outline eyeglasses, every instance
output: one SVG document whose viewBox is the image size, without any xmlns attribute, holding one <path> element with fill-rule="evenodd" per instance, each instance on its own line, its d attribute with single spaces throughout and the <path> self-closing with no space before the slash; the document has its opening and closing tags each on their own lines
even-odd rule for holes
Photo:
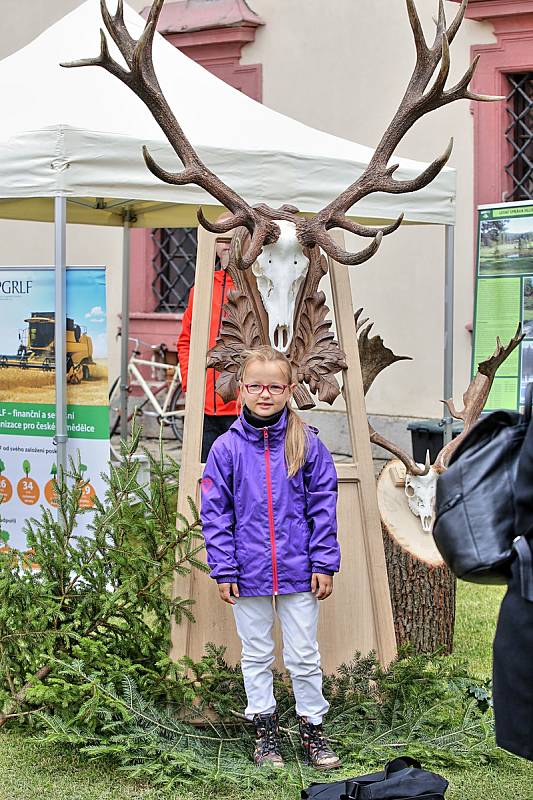
<svg viewBox="0 0 533 800">
<path fill-rule="evenodd" d="M 287 384 L 279 384 L 275 383 L 267 385 L 256 383 L 250 384 L 244 384 L 245 387 L 249 394 L 257 395 L 261 394 L 265 389 L 271 396 L 282 395 L 289 385 Z"/>
</svg>

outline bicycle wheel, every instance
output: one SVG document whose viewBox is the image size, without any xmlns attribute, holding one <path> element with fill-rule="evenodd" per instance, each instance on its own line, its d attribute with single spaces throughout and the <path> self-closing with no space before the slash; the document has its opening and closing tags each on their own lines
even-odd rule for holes
<svg viewBox="0 0 533 800">
<path fill-rule="evenodd" d="M 184 410 L 185 400 L 185 396 L 181 386 L 181 384 L 179 384 L 174 391 L 169 404 L 168 411 Z M 170 426 L 177 441 L 181 444 L 183 440 L 184 418 L 183 416 L 169 417 Z"/>
<path fill-rule="evenodd" d="M 121 414 L 120 407 L 121 402 L 120 389 L 120 379 L 118 376 L 113 383 L 109 393 L 110 434 L 111 437 L 120 433 Z M 128 395 L 127 437 L 129 436 L 132 420 L 135 415 L 141 415 L 145 406 L 149 403 L 148 398 L 144 398 L 142 402 L 137 404 L 133 408 L 130 404 Z"/>
</svg>

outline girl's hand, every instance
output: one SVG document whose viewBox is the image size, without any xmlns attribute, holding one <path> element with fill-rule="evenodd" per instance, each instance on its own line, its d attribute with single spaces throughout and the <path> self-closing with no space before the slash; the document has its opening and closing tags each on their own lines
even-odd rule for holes
<svg viewBox="0 0 533 800">
<path fill-rule="evenodd" d="M 225 602 L 229 604 L 234 605 L 236 601 L 232 598 L 239 597 L 239 592 L 237 583 L 219 583 L 218 586 L 220 599 Z"/>
<path fill-rule="evenodd" d="M 333 576 L 317 573 L 312 573 L 311 590 L 318 600 L 327 599 L 332 594 L 333 588 Z"/>
</svg>

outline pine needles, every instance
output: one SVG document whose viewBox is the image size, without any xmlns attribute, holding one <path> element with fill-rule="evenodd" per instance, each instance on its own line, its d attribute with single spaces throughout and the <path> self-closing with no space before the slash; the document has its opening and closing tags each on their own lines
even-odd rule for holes
<svg viewBox="0 0 533 800">
<path fill-rule="evenodd" d="M 95 511 L 80 510 L 79 501 L 85 484 L 80 466 L 71 460 L 69 474 L 61 476 L 56 486 L 59 503 L 59 521 L 46 509 L 27 525 L 26 533 L 36 570 L 28 566 L 28 556 L 13 550 L 0 556 L 0 707 L 4 706 L 4 715 L 15 713 L 19 706 L 65 705 L 72 701 L 72 690 L 62 699 L 54 674 L 54 659 L 60 656 L 66 661 L 80 659 L 105 673 L 130 674 L 143 685 L 150 686 L 163 674 L 153 666 L 166 658 L 170 643 L 170 622 L 172 615 L 178 624 L 184 618 L 192 619 L 191 601 L 187 598 L 171 599 L 170 587 L 174 573 L 187 574 L 192 568 L 206 570 L 199 556 L 203 546 L 198 512 L 191 502 L 191 521 L 181 518 L 176 529 L 175 495 L 180 467 L 173 460 L 149 455 L 152 484 L 144 487 L 139 481 L 139 462 L 134 458 L 139 442 L 140 430 L 135 430 L 131 442 L 122 444 L 123 462 L 111 468 L 104 499 L 96 501 Z M 76 524 L 81 514 L 91 514 L 88 535 L 79 531 Z M 0 725 L 5 721 L 0 713 Z"/>
<path fill-rule="evenodd" d="M 38 570 L 29 568 L 27 556 L 13 551 L 0 557 L 0 724 L 18 725 L 43 743 L 54 743 L 115 766 L 128 775 L 159 787 L 193 789 L 207 796 L 246 795 L 276 786 L 298 790 L 317 779 L 316 773 L 302 763 L 292 692 L 287 677 L 275 674 L 275 690 L 280 714 L 286 770 L 255 769 L 251 761 L 254 734 L 242 715 L 246 700 L 241 670 L 226 663 L 223 650 L 209 645 L 199 663 L 185 658 L 174 664 L 169 657 L 171 620 L 191 619 L 193 611 L 189 598 L 170 599 L 172 576 L 206 568 L 200 556 L 203 545 L 197 509 L 190 502 L 190 520 L 180 516 L 176 527 L 176 490 L 180 467 L 170 459 L 150 457 L 151 485 L 141 485 L 136 454 L 140 431 L 134 431 L 132 442 L 122 445 L 123 463 L 111 469 L 105 497 L 97 502 L 95 512 L 80 512 L 79 501 L 84 484 L 81 468 L 73 462 L 57 484 L 61 516 L 59 524 L 46 509 L 26 530 Z M 331 706 L 326 729 L 343 761 L 345 775 L 360 774 L 403 752 L 417 757 L 427 766 L 478 764 L 498 757 L 493 737 L 489 687 L 469 678 L 463 666 L 450 658 L 403 655 L 385 671 L 372 655 L 356 657 L 323 682 Z M 90 536 L 79 533 L 76 524 L 81 513 L 92 513 Z"/>
<path fill-rule="evenodd" d="M 73 745 L 90 758 L 109 759 L 121 770 L 136 778 L 167 788 L 200 786 L 222 796 L 236 790 L 254 791 L 278 781 L 301 788 L 316 780 L 316 774 L 302 763 L 292 694 L 287 680 L 282 675 L 275 676 L 283 739 L 284 756 L 288 765 L 281 777 L 276 770 L 258 770 L 251 765 L 252 730 L 234 707 L 243 708 L 244 690 L 240 669 L 227 666 L 222 650 L 210 645 L 203 659 L 196 664 L 184 660 L 175 665 L 173 696 L 181 701 L 161 703 L 146 700 L 131 677 L 124 677 L 118 690 L 101 682 L 97 675 L 86 672 L 82 662 L 61 666 L 61 674 L 73 684 L 87 687 L 88 699 L 72 718 L 57 709 L 55 714 L 38 713 L 43 728 L 42 741 Z M 331 704 L 326 728 L 344 762 L 344 774 L 357 774 L 384 763 L 389 758 L 408 753 L 427 766 L 469 766 L 498 758 L 493 736 L 491 711 L 474 694 L 484 688 L 475 686 L 455 660 L 441 657 L 403 657 L 383 671 L 372 655 L 355 659 L 326 680 L 326 693 Z"/>
</svg>

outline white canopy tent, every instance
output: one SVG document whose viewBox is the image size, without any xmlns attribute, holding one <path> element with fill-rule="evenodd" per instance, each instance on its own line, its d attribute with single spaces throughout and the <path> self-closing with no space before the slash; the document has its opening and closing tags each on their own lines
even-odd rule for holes
<svg viewBox="0 0 533 800">
<path fill-rule="evenodd" d="M 65 233 L 67 222 L 121 226 L 156 227 L 195 225 L 197 205 L 202 204 L 213 217 L 218 211 L 215 201 L 196 186 L 172 186 L 161 183 L 146 169 L 141 150 L 145 143 L 158 163 L 170 170 L 180 169 L 180 163 L 142 102 L 117 80 L 100 68 L 64 69 L 59 64 L 99 53 L 99 30 L 102 25 L 99 0 L 89 0 L 62 19 L 27 46 L 0 62 L 0 90 L 4 111 L 0 127 L 0 218 L 56 222 L 56 364 L 65 361 L 63 322 L 64 315 Z M 372 155 L 372 149 L 312 128 L 273 111 L 220 81 L 169 44 L 161 35 L 155 35 L 154 62 L 161 87 L 189 139 L 207 165 L 251 204 L 265 202 L 275 207 L 287 201 L 308 213 L 319 211 L 363 171 Z M 448 276 L 453 275 L 452 238 L 455 209 L 455 170 L 445 168 L 432 184 L 410 195 L 372 195 L 362 200 L 352 214 L 358 221 L 392 222 L 403 210 L 406 222 L 446 225 Z M 65 391 L 63 370 L 56 370 L 58 462 L 63 463 L 66 442 Z M 127 365 L 128 236 L 124 246 L 123 384 Z M 410 180 L 428 165 L 400 158 L 397 178 Z M 146 23 L 127 5 L 124 18 L 132 35 L 137 39 Z M 451 358 L 451 326 L 447 314 L 447 361 Z M 451 314 L 450 290 L 447 286 L 447 300 Z M 120 59 L 112 41 L 110 51 Z M 224 126 L 213 121 L 223 118 Z"/>
</svg>

